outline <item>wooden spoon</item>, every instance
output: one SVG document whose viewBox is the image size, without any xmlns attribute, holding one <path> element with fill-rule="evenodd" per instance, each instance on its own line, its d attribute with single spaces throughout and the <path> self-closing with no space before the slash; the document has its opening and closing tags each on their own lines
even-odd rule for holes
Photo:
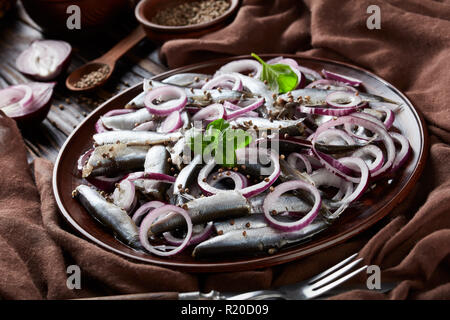
<svg viewBox="0 0 450 320">
<path fill-rule="evenodd" d="M 145 33 L 142 27 L 139 26 L 130 34 L 102 56 L 88 63 L 73 71 L 66 79 L 66 87 L 70 90 L 78 92 L 92 90 L 101 86 L 107 81 L 113 72 L 117 60 L 123 56 L 124 54 L 138 43 L 145 38 Z M 108 67 L 107 73 L 98 81 L 87 87 L 77 87 L 75 85 L 82 77 L 103 67 L 104 66 Z"/>
</svg>

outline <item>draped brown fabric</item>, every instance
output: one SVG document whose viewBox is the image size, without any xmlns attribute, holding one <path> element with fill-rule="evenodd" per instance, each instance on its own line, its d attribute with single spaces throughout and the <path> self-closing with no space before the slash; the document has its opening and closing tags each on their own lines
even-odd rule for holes
<svg viewBox="0 0 450 320">
<path fill-rule="evenodd" d="M 296 0 L 244 0 L 235 20 L 227 27 L 198 39 L 173 40 L 162 45 L 161 54 L 171 68 L 212 58 L 250 53 L 297 53 L 349 62 L 372 71 L 401 89 L 425 117 L 430 135 L 430 153 L 423 175 L 413 192 L 395 211 L 366 232 L 345 243 L 307 258 L 272 268 L 243 272 L 217 273 L 200 275 L 184 273 L 152 265 L 134 262 L 104 250 L 75 234 L 58 213 L 51 186 L 52 164 L 45 159 L 37 159 L 29 166 L 26 160 L 26 150 L 19 131 L 13 121 L 0 114 L 0 297 L 4 299 L 57 299 L 131 293 L 166 291 L 220 290 L 235 291 L 269 288 L 305 279 L 334 264 L 358 250 L 367 263 L 379 265 L 382 271 L 382 281 L 394 281 L 399 283 L 388 295 L 365 290 L 353 290 L 331 298 L 336 299 L 450 299 L 450 138 L 449 86 L 450 54 L 450 3 L 446 1 L 392 0 L 388 1 Z M 79 265 L 81 272 L 81 290 L 71 290 L 66 287 L 67 269 L 71 265 Z M 369 30 L 366 26 L 368 5 L 378 5 L 381 10 L 381 29 Z M 368 275 L 361 275 L 359 280 L 363 282 Z"/>
</svg>

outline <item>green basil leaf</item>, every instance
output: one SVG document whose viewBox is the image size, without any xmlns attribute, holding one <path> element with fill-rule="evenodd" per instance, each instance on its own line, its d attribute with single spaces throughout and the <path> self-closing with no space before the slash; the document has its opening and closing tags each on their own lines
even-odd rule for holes
<svg viewBox="0 0 450 320">
<path fill-rule="evenodd" d="M 264 62 L 260 57 L 253 53 L 251 55 L 262 64 L 263 68 L 260 79 L 263 81 L 266 81 L 270 89 L 279 93 L 285 93 L 293 90 L 297 87 L 299 79 L 297 75 L 290 66 L 284 64 L 280 64 L 270 65 Z"/>
</svg>

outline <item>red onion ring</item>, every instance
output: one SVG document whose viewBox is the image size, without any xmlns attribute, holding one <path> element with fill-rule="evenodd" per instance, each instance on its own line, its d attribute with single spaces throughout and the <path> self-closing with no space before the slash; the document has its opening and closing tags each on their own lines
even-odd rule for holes
<svg viewBox="0 0 450 320">
<path fill-rule="evenodd" d="M 113 193 L 112 198 L 114 203 L 125 211 L 130 212 L 136 204 L 137 199 L 135 189 L 135 185 L 129 179 L 123 179 L 117 186 Z"/>
<path fill-rule="evenodd" d="M 150 211 L 154 209 L 165 205 L 165 203 L 158 201 L 154 200 L 156 201 L 151 201 L 144 204 L 137 209 L 134 214 L 133 213 L 132 219 L 136 224 L 138 227 L 142 221 L 142 220 L 147 213 L 152 212 Z"/>
<path fill-rule="evenodd" d="M 232 73 L 234 72 L 239 73 L 243 73 L 247 71 L 250 71 L 254 78 L 259 78 L 261 74 L 262 70 L 262 65 L 258 62 L 254 60 L 250 59 L 240 59 L 242 60 L 238 60 L 230 62 L 226 64 L 219 69 L 219 72 L 226 73 Z"/>
<path fill-rule="evenodd" d="M 374 106 L 373 108 L 374 110 L 378 110 L 384 112 L 386 115 L 384 120 L 383 123 L 386 129 L 390 129 L 395 120 L 395 114 L 393 110 L 385 106 L 379 105 L 381 106 Z"/>
<path fill-rule="evenodd" d="M 226 104 L 225 113 L 227 115 L 233 111 L 241 110 L 242 108 L 243 107 L 234 104 L 230 102 Z M 246 113 L 243 115 L 250 117 L 259 117 L 259 115 L 258 113 L 253 111 L 250 111 Z M 225 108 L 225 105 L 224 106 Z"/>
<path fill-rule="evenodd" d="M 310 162 L 305 156 L 295 152 L 293 152 L 288 156 L 287 161 L 291 166 L 301 171 L 304 168 L 299 169 L 298 165 L 297 164 L 299 159 L 303 162 L 304 166 L 305 169 L 308 174 L 311 174 L 312 172 L 312 167 Z"/>
<path fill-rule="evenodd" d="M 299 66 L 297 62 L 293 59 L 289 58 L 285 58 L 278 60 L 275 64 L 284 64 L 290 66 L 293 72 L 297 74 L 298 80 L 297 88 L 302 88 L 305 86 L 306 82 L 305 75 L 304 77 L 302 73 L 299 69 Z"/>
<path fill-rule="evenodd" d="M 349 92 L 343 91 L 337 91 L 330 93 L 326 98 L 326 103 L 330 106 L 336 108 L 354 108 L 361 107 L 362 102 L 363 102 L 360 96 Z M 341 103 L 338 101 L 343 101 L 341 100 L 349 101 L 346 103 Z"/>
<path fill-rule="evenodd" d="M 356 86 L 356 87 L 362 84 L 362 81 L 358 80 L 358 79 L 347 76 L 346 76 L 333 72 L 323 69 L 322 72 L 324 75 L 326 79 L 334 80 L 348 84 L 352 86 Z"/>
<path fill-rule="evenodd" d="M 213 231 L 214 227 L 214 225 L 212 221 L 207 223 L 205 227 L 199 232 L 195 232 L 194 230 L 191 238 L 187 245 L 188 246 L 194 245 L 204 241 L 210 237 Z M 163 235 L 166 241 L 171 245 L 178 246 L 182 244 L 183 240 L 174 236 L 169 232 L 164 232 Z"/>
<path fill-rule="evenodd" d="M 172 205 L 165 205 L 158 208 L 153 209 L 144 219 L 141 224 L 139 232 L 140 240 L 141 244 L 150 252 L 156 255 L 163 256 L 171 256 L 176 254 L 180 252 L 186 248 L 192 236 L 192 229 L 193 227 L 191 219 L 187 211 L 179 207 Z M 185 238 L 183 242 L 177 248 L 167 252 L 162 251 L 155 249 L 155 247 L 151 245 L 148 238 L 148 234 L 149 230 L 155 219 L 161 216 L 172 212 L 176 213 L 181 214 L 186 221 L 187 225 L 187 233 Z"/>
<path fill-rule="evenodd" d="M 390 132 L 391 137 L 397 142 L 401 145 L 401 147 L 400 151 L 396 154 L 394 162 L 391 169 L 391 173 L 397 170 L 405 164 L 409 157 L 411 153 L 411 147 L 407 138 L 400 134 L 395 132 Z"/>
<path fill-rule="evenodd" d="M 355 93 L 359 91 L 353 87 L 346 84 L 342 82 L 326 79 L 322 79 L 311 82 L 308 86 L 307 84 L 306 88 L 313 88 L 326 90 L 341 91 L 347 91 Z"/>
<path fill-rule="evenodd" d="M 362 158 L 366 154 L 370 155 L 375 158 L 373 162 L 369 164 L 365 163 L 367 164 L 371 174 L 375 173 L 376 171 L 380 169 L 384 162 L 384 156 L 382 150 L 378 147 L 374 145 L 367 145 L 353 152 L 352 157 Z"/>
<path fill-rule="evenodd" d="M 320 194 L 317 188 L 303 181 L 299 180 L 285 182 L 275 187 L 273 191 L 267 195 L 264 201 L 263 206 L 264 216 L 270 225 L 275 228 L 284 231 L 294 231 L 299 230 L 303 228 L 309 224 L 314 220 L 318 213 L 322 203 Z M 271 203 L 275 203 L 280 196 L 287 191 L 295 190 L 300 189 L 311 192 L 314 197 L 314 204 L 310 211 L 302 218 L 300 220 L 292 222 L 282 222 L 277 220 L 271 215 L 270 208 Z"/>
<path fill-rule="evenodd" d="M 220 74 L 222 75 L 215 76 L 215 77 L 204 84 L 201 89 L 204 90 L 211 90 L 217 88 L 232 90 L 237 91 L 241 91 L 243 87 L 242 82 L 240 78 L 232 74 Z"/>
<path fill-rule="evenodd" d="M 131 181 L 142 179 L 159 180 L 157 181 L 168 183 L 174 183 L 176 180 L 176 178 L 172 176 L 163 173 L 147 172 L 138 172 L 128 175 L 127 179 Z"/>
<path fill-rule="evenodd" d="M 171 113 L 166 117 L 166 118 L 161 124 L 157 131 L 160 132 L 165 133 L 169 133 L 173 132 L 182 127 L 183 123 L 180 112 L 179 111 L 175 111 Z"/>
<path fill-rule="evenodd" d="M 259 99 L 255 102 L 245 107 L 240 108 L 237 106 L 228 101 L 225 101 L 224 106 L 225 108 L 229 108 L 231 109 L 237 107 L 237 111 L 231 112 L 225 115 L 225 120 L 230 120 L 239 117 L 260 107 L 265 103 L 265 98 L 260 98 L 262 99 Z"/>
<path fill-rule="evenodd" d="M 212 104 L 204 108 L 199 111 L 192 117 L 192 121 L 199 121 L 203 120 L 207 122 L 208 123 L 213 121 L 217 119 L 224 119 L 226 116 L 224 107 L 222 104 L 216 103 L 217 104 Z"/>
<path fill-rule="evenodd" d="M 148 131 L 155 130 L 157 126 L 157 123 L 154 121 L 149 121 L 140 124 L 131 130 L 134 131 Z"/>
<path fill-rule="evenodd" d="M 172 86 L 163 86 L 152 89 L 148 92 L 144 100 L 146 108 L 152 113 L 158 115 L 168 115 L 174 111 L 178 111 L 184 108 L 187 103 L 187 96 L 184 89 Z M 165 101 L 157 105 L 152 102 L 157 99 Z"/>
</svg>

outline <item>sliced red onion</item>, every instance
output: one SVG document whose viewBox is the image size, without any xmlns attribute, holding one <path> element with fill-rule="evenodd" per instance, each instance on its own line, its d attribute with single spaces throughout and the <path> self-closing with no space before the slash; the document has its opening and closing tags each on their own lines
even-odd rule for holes
<svg viewBox="0 0 450 320">
<path fill-rule="evenodd" d="M 241 110 L 243 107 L 236 105 L 232 103 L 228 103 L 225 105 L 224 103 L 225 110 L 225 114 L 227 115 L 232 112 L 235 111 Z M 250 111 L 246 113 L 245 112 L 244 116 L 253 117 L 259 117 L 259 115 L 257 112 L 253 111 Z"/>
<path fill-rule="evenodd" d="M 409 157 L 411 152 L 411 148 L 408 139 L 402 135 L 398 133 L 394 132 L 390 132 L 391 137 L 397 142 L 401 145 L 400 151 L 396 154 L 394 162 L 391 169 L 391 173 L 397 170 L 405 164 Z"/>
<path fill-rule="evenodd" d="M 240 73 L 244 73 L 250 71 L 250 74 L 252 74 L 254 78 L 259 78 L 261 74 L 262 70 L 262 65 L 258 62 L 254 60 L 250 59 L 243 59 L 234 61 L 231 62 L 226 64 L 219 69 L 220 72 L 227 73 L 234 73 L 232 72 Z"/>
<path fill-rule="evenodd" d="M 225 115 L 226 120 L 230 120 L 244 115 L 260 107 L 264 104 L 265 100 L 266 99 L 262 98 L 260 99 L 259 99 L 253 103 L 245 107 L 240 108 L 237 106 L 228 101 L 225 101 L 224 106 L 226 108 L 233 108 L 238 107 L 239 109 L 235 111 L 229 113 Z"/>
<path fill-rule="evenodd" d="M 349 134 L 342 130 L 333 128 L 331 128 L 327 130 L 322 132 L 317 136 L 315 142 L 320 141 L 328 145 L 354 145 L 355 141 Z"/>
<path fill-rule="evenodd" d="M 47 81 L 56 78 L 64 69 L 68 64 L 72 49 L 71 45 L 65 41 L 55 40 L 36 40 L 16 58 L 16 63 L 17 69 L 21 72 L 39 80 Z"/>
<path fill-rule="evenodd" d="M 0 90 L 0 109 L 8 116 L 20 123 L 28 123 L 32 124 L 44 119 L 47 114 L 50 107 L 50 100 L 52 96 L 54 87 L 56 83 L 49 83 L 32 82 L 24 84 L 13 86 Z"/>
<path fill-rule="evenodd" d="M 309 174 L 313 173 L 312 172 L 312 168 L 311 164 L 308 159 L 304 155 L 294 152 L 288 156 L 287 161 L 291 166 L 302 171 L 304 167 L 306 171 Z M 300 169 L 298 165 L 297 166 L 299 158 L 302 161 L 303 165 Z"/>
<path fill-rule="evenodd" d="M 157 131 L 160 132 L 164 133 L 168 133 L 173 132 L 182 127 L 183 123 L 180 112 L 179 111 L 175 111 L 171 113 L 166 117 L 166 118 L 161 124 Z"/>
<path fill-rule="evenodd" d="M 347 76 L 346 76 L 333 72 L 323 69 L 322 72 L 327 80 L 328 79 L 329 79 L 342 82 L 348 84 L 352 86 L 356 86 L 356 87 L 362 84 L 362 81 L 358 80 L 358 79 Z"/>
<path fill-rule="evenodd" d="M 348 92 L 344 91 L 337 91 L 330 93 L 326 98 L 326 103 L 330 106 L 336 108 L 354 108 L 361 107 L 363 102 L 360 96 L 353 93 Z"/>
<path fill-rule="evenodd" d="M 156 129 L 157 127 L 157 122 L 153 121 L 149 121 L 140 124 L 131 130 L 134 131 L 151 131 Z"/>
<path fill-rule="evenodd" d="M 358 125 L 367 129 L 375 133 L 380 137 L 380 141 L 384 144 L 386 150 L 387 156 L 386 162 L 384 164 L 381 168 L 372 174 L 373 177 L 379 176 L 380 174 L 384 173 L 392 166 L 395 156 L 395 146 L 391 137 L 385 128 L 378 125 L 371 121 L 361 118 L 351 115 L 353 116 L 347 116 L 326 122 L 318 128 L 312 142 L 313 142 L 313 150 L 316 155 L 321 161 L 327 169 L 336 174 L 345 178 L 345 179 L 356 183 L 360 181 L 360 177 L 352 177 L 349 173 L 351 169 L 345 166 L 342 162 L 316 150 L 315 146 L 316 138 L 320 136 L 322 133 L 330 128 L 338 126 L 343 124 Z"/>
<path fill-rule="evenodd" d="M 113 193 L 112 198 L 114 203 L 125 211 L 130 212 L 136 204 L 137 199 L 135 189 L 135 185 L 129 179 L 123 179 L 117 186 Z"/>
<path fill-rule="evenodd" d="M 224 119 L 225 117 L 225 110 L 223 105 L 218 103 L 214 104 L 212 104 L 204 108 L 199 111 L 192 117 L 192 121 L 202 121 L 202 120 L 208 123 L 213 121 L 217 119 Z"/>
<path fill-rule="evenodd" d="M 354 92 L 358 92 L 358 90 L 353 87 L 346 84 L 342 82 L 326 79 L 322 79 L 311 82 L 308 86 L 307 84 L 306 88 L 313 88 L 325 90 L 342 91 Z"/>
<path fill-rule="evenodd" d="M 132 219 L 136 224 L 138 226 L 140 225 L 143 219 L 147 213 L 156 208 L 158 208 L 165 205 L 165 203 L 158 201 L 154 200 L 156 201 L 151 201 L 144 204 L 138 208 L 135 212 L 132 217 Z"/>
<path fill-rule="evenodd" d="M 300 65 L 299 64 L 297 68 L 305 77 L 305 78 L 309 80 L 310 81 L 314 81 L 322 79 L 322 76 L 317 72 L 316 71 L 306 67 Z"/>
<path fill-rule="evenodd" d="M 264 201 L 263 207 L 264 211 L 264 215 L 269 224 L 273 227 L 280 230 L 285 231 L 294 231 L 299 230 L 310 224 L 314 220 L 318 213 L 322 203 L 320 194 L 317 188 L 307 183 L 300 180 L 291 181 L 285 182 L 275 187 L 273 191 L 267 195 Z M 311 209 L 304 217 L 297 221 L 291 222 L 282 222 L 275 219 L 270 212 L 271 204 L 275 203 L 280 196 L 284 193 L 295 189 L 301 189 L 309 192 L 313 195 L 314 199 L 314 204 Z"/>
<path fill-rule="evenodd" d="M 90 156 L 94 150 L 94 148 L 92 148 L 88 150 L 83 154 L 81 155 L 77 161 L 77 169 L 81 172 L 84 166 L 88 160 Z"/>
<path fill-rule="evenodd" d="M 125 175 L 119 175 L 114 177 L 100 176 L 90 176 L 84 179 L 97 188 L 106 192 L 112 192 L 115 188 L 117 183 L 123 179 Z"/>
<path fill-rule="evenodd" d="M 163 173 L 147 172 L 138 172 L 131 174 L 126 178 L 131 181 L 142 179 L 146 179 L 155 180 L 162 182 L 169 183 L 174 183 L 176 180 L 176 178 L 172 176 Z"/>
<path fill-rule="evenodd" d="M 175 111 L 178 111 L 184 108 L 187 103 L 187 97 L 184 89 L 172 86 L 162 86 L 153 89 L 146 94 L 145 101 L 145 105 L 150 112 L 157 115 L 167 115 Z M 163 101 L 162 103 L 156 104 L 153 102 L 156 100 Z"/>
<path fill-rule="evenodd" d="M 201 226 L 201 228 L 199 231 L 195 230 L 198 225 L 194 226 L 193 227 L 193 233 L 191 239 L 187 245 L 188 246 L 194 245 L 204 241 L 210 237 L 213 231 L 214 227 L 214 225 L 212 221 L 206 224 L 206 226 Z M 178 246 L 182 244 L 184 239 L 181 239 L 174 236 L 169 232 L 164 232 L 163 235 L 166 241 L 171 245 L 173 245 Z"/>
<path fill-rule="evenodd" d="M 395 114 L 393 110 L 385 106 L 379 105 L 381 106 L 374 106 L 373 109 L 384 112 L 385 114 L 385 118 L 383 122 L 385 127 L 389 130 L 395 120 Z"/>
<path fill-rule="evenodd" d="M 217 76 L 205 83 L 201 89 L 204 90 L 211 90 L 217 88 L 232 90 L 237 91 L 241 91 L 243 87 L 242 82 L 240 78 L 232 74 L 222 74 Z"/>
<path fill-rule="evenodd" d="M 368 136 L 364 134 L 365 128 L 360 127 L 348 124 L 344 124 L 344 128 L 347 133 L 356 138 L 361 140 L 370 141 L 378 141 L 380 140 L 377 135 L 369 136 Z M 357 117 L 369 121 L 378 126 L 381 128 L 386 128 L 383 122 L 382 123 L 379 119 L 372 115 L 368 113 L 362 112 L 356 112 L 351 115 L 352 116 Z M 357 128 L 355 132 L 354 130 L 355 126 Z"/>
<path fill-rule="evenodd" d="M 102 121 L 102 117 L 108 117 L 113 116 L 135 112 L 135 110 L 131 109 L 115 109 L 106 113 L 98 119 L 96 123 L 95 124 L 95 129 L 97 133 L 105 132 L 111 130 L 107 128 L 104 125 Z"/>
<path fill-rule="evenodd" d="M 227 170 L 229 171 L 217 172 L 210 174 L 208 180 L 207 178 L 207 183 L 212 187 L 213 187 L 219 182 L 226 179 L 232 179 L 235 185 L 233 190 L 240 190 L 248 186 L 249 182 L 247 178 L 242 174 L 238 172 L 231 171 Z M 216 189 L 220 191 L 222 189 Z"/>
<path fill-rule="evenodd" d="M 158 208 L 153 209 L 143 220 L 139 231 L 140 239 L 141 244 L 150 252 L 156 255 L 163 256 L 171 256 L 176 254 L 180 252 L 186 248 L 190 241 L 192 236 L 192 231 L 193 227 L 191 219 L 187 211 L 179 207 L 172 205 L 165 205 Z M 180 214 L 186 220 L 187 228 L 187 233 L 185 238 L 181 245 L 174 249 L 169 251 L 162 251 L 157 249 L 149 243 L 148 233 L 151 226 L 156 219 L 161 216 L 168 214 L 173 212 Z"/>
<path fill-rule="evenodd" d="M 353 152 L 352 156 L 355 157 L 360 158 L 364 160 L 365 155 L 369 155 L 375 158 L 371 163 L 365 163 L 367 164 L 371 174 L 375 173 L 375 172 L 381 168 L 384 162 L 384 156 L 382 150 L 378 147 L 374 145 L 367 145 Z"/>
<path fill-rule="evenodd" d="M 349 115 L 355 112 L 359 107 L 345 108 L 338 108 L 316 107 L 302 106 L 304 105 L 298 107 L 298 111 L 308 114 L 324 115 L 335 116 L 342 116 Z"/>
<path fill-rule="evenodd" d="M 240 149 L 236 150 L 236 157 L 239 164 L 244 158 L 245 160 L 247 153 L 251 159 L 261 153 L 269 156 L 273 167 L 274 167 L 273 172 L 266 178 L 261 182 L 251 186 L 249 186 L 239 191 L 244 197 L 248 198 L 256 195 L 264 191 L 270 187 L 278 178 L 280 174 L 280 166 L 278 156 L 274 152 L 261 148 L 258 149 L 254 148 L 249 148 L 245 149 Z"/>
</svg>

